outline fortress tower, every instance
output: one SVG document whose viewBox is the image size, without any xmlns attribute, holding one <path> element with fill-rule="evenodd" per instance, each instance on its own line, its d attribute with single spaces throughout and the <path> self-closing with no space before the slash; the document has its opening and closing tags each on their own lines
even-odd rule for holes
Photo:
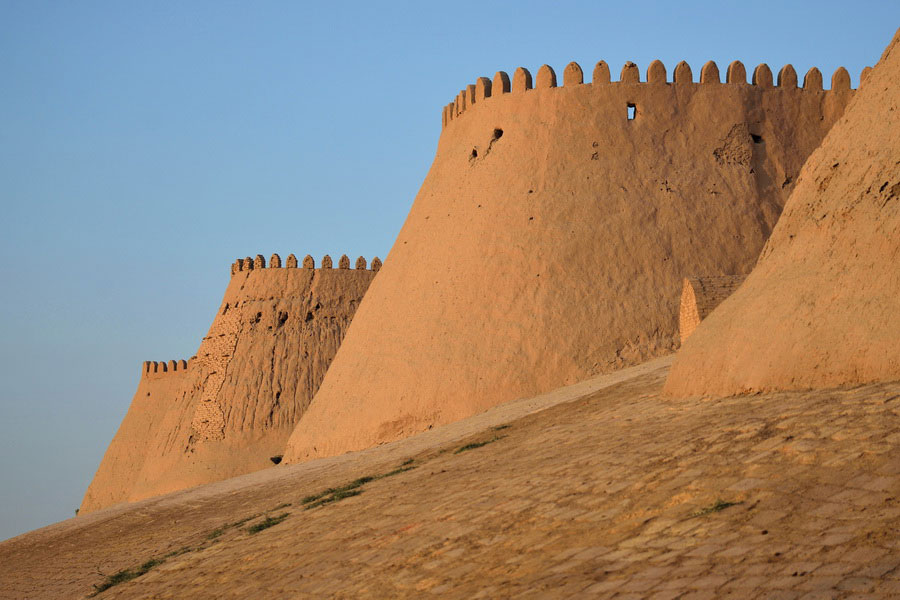
<svg viewBox="0 0 900 600">
<path fill-rule="evenodd" d="M 754 68 L 749 83 L 742 63 L 732 62 L 722 77 L 714 62 L 702 66 L 698 82 L 687 63 L 678 64 L 670 77 L 662 63 L 653 61 L 643 80 L 636 65 L 627 63 L 614 83 L 607 64 L 600 61 L 587 84 L 579 64 L 567 65 L 559 82 L 551 66 L 540 67 L 535 78 L 525 69 L 478 78 L 441 111 L 442 131 L 434 161 L 383 270 L 371 288 L 315 398 L 290 439 L 284 460 L 297 461 L 373 446 L 468 416 L 505 401 L 534 394 L 673 351 L 678 343 L 678 305 L 684 275 L 741 275 L 749 272 L 779 216 L 803 164 L 841 114 L 853 94 L 846 70 L 836 70 L 826 92 L 820 71 L 811 68 L 801 83 L 789 64 L 775 76 L 766 64 Z"/>
<path fill-rule="evenodd" d="M 272 256 L 267 267 L 264 256 L 237 260 L 221 306 L 195 357 L 189 361 L 145 362 L 135 397 L 82 502 L 81 513 L 124 501 L 136 500 L 273 466 L 271 458 L 281 455 L 288 436 L 307 408 L 338 348 L 357 308 L 382 262 L 376 257 L 369 268 L 361 256 L 352 270 L 348 256 L 341 257 L 335 270 L 328 255 L 322 261 L 322 268 L 316 269 L 311 256 L 301 263 L 291 254 L 284 263 L 277 254 Z"/>
</svg>

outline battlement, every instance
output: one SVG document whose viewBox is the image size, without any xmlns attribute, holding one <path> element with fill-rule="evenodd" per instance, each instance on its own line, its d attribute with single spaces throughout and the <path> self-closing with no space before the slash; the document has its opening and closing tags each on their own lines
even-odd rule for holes
<svg viewBox="0 0 900 600">
<path fill-rule="evenodd" d="M 247 257 L 242 259 L 238 258 L 231 266 L 231 275 L 241 272 L 267 268 L 267 262 L 263 255 L 257 254 L 255 258 Z M 284 262 L 284 268 L 289 269 L 293 268 L 316 269 L 315 261 L 311 255 L 305 255 L 301 265 L 294 254 L 289 254 Z M 375 272 L 379 271 L 382 265 L 381 259 L 377 256 L 372 259 L 371 264 L 367 268 L 367 260 L 361 256 L 355 260 L 355 270 L 369 270 Z M 272 254 L 268 262 L 268 269 L 282 268 L 282 262 L 280 254 Z M 338 262 L 338 270 L 350 270 L 350 259 L 346 254 L 341 256 Z M 332 258 L 326 254 L 321 261 L 321 269 L 333 269 Z"/>
<path fill-rule="evenodd" d="M 582 67 L 575 62 L 570 62 L 563 70 L 563 88 L 569 88 L 585 85 L 597 87 L 622 85 L 647 86 L 672 85 L 723 85 L 718 67 L 715 62 L 709 61 L 701 67 L 699 82 L 695 82 L 691 67 L 683 60 L 674 68 L 672 82 L 668 81 L 666 68 L 661 61 L 655 60 L 647 67 L 645 79 L 641 82 L 639 68 L 634 62 L 628 62 L 622 67 L 618 82 L 611 81 L 609 65 L 604 61 L 598 61 L 593 70 L 591 83 L 585 83 Z M 442 127 L 446 127 L 475 105 L 504 94 L 517 94 L 536 89 L 557 88 L 557 77 L 553 68 L 546 64 L 540 67 L 534 80 L 528 69 L 521 67 L 516 69 L 511 80 L 506 72 L 498 71 L 492 80 L 486 77 L 479 77 L 474 84 L 469 84 L 448 104 L 442 108 Z M 734 61 L 727 66 L 724 85 L 734 85 L 755 86 L 761 90 L 783 91 L 800 89 L 807 92 L 827 92 L 823 88 L 823 77 L 818 68 L 812 67 L 804 76 L 802 88 L 798 87 L 798 76 L 792 65 L 788 64 L 780 69 L 775 79 L 768 64 L 762 63 L 754 68 L 749 84 L 745 66 L 739 61 Z M 832 74 L 830 91 L 851 91 L 850 75 L 844 67 L 840 67 Z M 868 67 L 861 73 L 861 82 L 865 79 Z"/>
<path fill-rule="evenodd" d="M 144 361 L 142 365 L 142 377 L 146 377 L 151 375 L 155 375 L 179 372 L 183 372 L 188 370 L 193 359 L 187 360 L 183 360 L 185 359 L 164 361 Z"/>
</svg>

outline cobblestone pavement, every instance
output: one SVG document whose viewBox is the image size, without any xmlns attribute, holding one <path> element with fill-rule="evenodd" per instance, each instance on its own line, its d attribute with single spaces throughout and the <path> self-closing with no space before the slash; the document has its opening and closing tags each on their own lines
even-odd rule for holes
<svg viewBox="0 0 900 600">
<path fill-rule="evenodd" d="M 351 455 L 285 467 L 69 520 L 0 544 L 0 598 L 74 598 L 86 596 L 107 575 L 180 550 L 141 576 L 102 592 L 98 598 L 569 598 L 573 597 L 678 599 L 727 598 L 900 598 L 900 383 L 871 385 L 854 389 L 758 395 L 718 400 L 670 400 L 659 396 L 667 365 L 658 364 L 573 394 L 562 403 L 512 404 L 425 435 Z M 303 503 L 304 498 L 364 476 L 385 476 Z M 247 530 L 267 516 L 284 520 L 255 534 Z"/>
</svg>

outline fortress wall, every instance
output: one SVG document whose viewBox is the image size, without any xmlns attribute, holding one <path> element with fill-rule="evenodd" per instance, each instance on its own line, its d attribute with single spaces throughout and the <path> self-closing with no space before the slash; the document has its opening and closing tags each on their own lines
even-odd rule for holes
<svg viewBox="0 0 900 600">
<path fill-rule="evenodd" d="M 787 69 L 779 86 L 769 86 L 766 69 L 757 70 L 757 85 L 739 82 L 740 68 L 730 68 L 732 83 L 720 83 L 712 64 L 703 69 L 704 83 L 687 82 L 690 67 L 681 64 L 675 72 L 678 83 L 663 83 L 660 65 L 654 65 L 651 83 L 638 83 L 638 67 L 627 66 L 620 82 L 609 82 L 609 65 L 599 63 L 590 84 L 582 84 L 573 65 L 559 88 L 546 68 L 534 82 L 526 69 L 516 69 L 506 93 L 508 74 L 496 74 L 488 97 L 486 78 L 446 110 L 436 157 L 381 273 L 373 283 L 318 394 L 291 437 L 284 460 L 296 461 L 368 447 L 463 418 L 505 401 L 536 394 L 673 351 L 678 345 L 678 303 L 683 273 L 744 274 L 750 270 L 778 218 L 806 157 L 815 149 L 853 95 L 852 89 L 820 90 L 811 79 L 807 88 L 792 87 Z"/>
<path fill-rule="evenodd" d="M 270 457 L 282 454 L 285 442 L 318 388 L 376 271 L 364 269 L 277 268 L 281 258 L 266 260 L 259 257 L 237 261 L 254 267 L 235 270 L 211 327 L 191 361 L 145 362 L 137 394 L 86 495 L 81 510 L 87 512 L 122 501 L 132 501 L 273 466 Z M 373 269 L 381 263 L 374 258 Z"/>
<path fill-rule="evenodd" d="M 714 276 L 684 278 L 679 313 L 679 324 L 680 340 L 682 344 L 693 332 L 702 320 L 738 288 L 745 278 L 744 276 Z"/>
<path fill-rule="evenodd" d="M 843 116 L 803 167 L 796 187 L 755 268 L 740 288 L 698 327 L 675 360 L 666 383 L 666 392 L 676 396 L 701 395 L 721 396 L 774 390 L 828 388 L 900 379 L 900 155 L 900 29 L 877 66 L 866 74 L 860 89 Z"/>
</svg>

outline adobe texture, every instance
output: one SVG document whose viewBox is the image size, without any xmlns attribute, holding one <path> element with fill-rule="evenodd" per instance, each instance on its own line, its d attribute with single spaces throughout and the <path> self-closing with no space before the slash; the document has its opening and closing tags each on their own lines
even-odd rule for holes
<svg viewBox="0 0 900 600">
<path fill-rule="evenodd" d="M 796 188 L 757 265 L 742 287 L 701 324 L 678 356 L 667 382 L 666 392 L 677 395 L 724 395 L 779 389 L 822 388 L 900 379 L 900 30 L 878 64 L 868 75 L 845 115 L 805 165 Z"/>
<path fill-rule="evenodd" d="M 679 63 L 669 84 L 663 65 L 655 60 L 642 84 L 635 64 L 624 66 L 619 82 L 611 83 L 607 64 L 599 62 L 588 85 L 578 64 L 566 66 L 561 88 L 551 67 L 542 66 L 534 81 L 525 68 L 468 85 L 442 113 L 443 130 L 434 161 L 379 278 L 375 281 L 318 393 L 287 445 L 285 460 L 296 461 L 368 447 L 466 417 L 501 402 L 538 393 L 673 351 L 678 343 L 677 309 L 682 277 L 687 273 L 747 274 L 774 225 L 804 161 L 842 113 L 852 95 L 846 70 L 835 72 L 831 91 L 823 91 L 819 70 L 812 69 L 799 89 L 793 68 L 782 69 L 774 86 L 771 70 L 763 64 L 754 71 L 751 85 L 740 62 L 730 64 L 724 85 L 714 64 L 707 63 L 697 84 L 687 64 Z"/>
<path fill-rule="evenodd" d="M 232 266 L 232 277 L 220 308 L 195 357 L 188 362 L 145 363 L 138 389 L 128 412 L 87 491 L 80 510 L 84 513 L 123 501 L 132 501 L 273 466 L 270 457 L 281 455 L 285 442 L 314 395 L 375 273 L 360 258 L 355 269 L 314 269 L 313 259 L 307 256 L 302 269 L 292 254 L 282 269 L 279 255 L 273 255 L 268 269 L 264 257 L 240 259 Z M 376 271 L 381 262 L 376 258 L 372 266 Z"/>
<path fill-rule="evenodd" d="M 682 344 L 693 332 L 702 320 L 738 288 L 744 279 L 744 276 L 727 276 L 699 277 L 684 278 L 679 313 L 679 324 L 680 340 Z"/>
</svg>

